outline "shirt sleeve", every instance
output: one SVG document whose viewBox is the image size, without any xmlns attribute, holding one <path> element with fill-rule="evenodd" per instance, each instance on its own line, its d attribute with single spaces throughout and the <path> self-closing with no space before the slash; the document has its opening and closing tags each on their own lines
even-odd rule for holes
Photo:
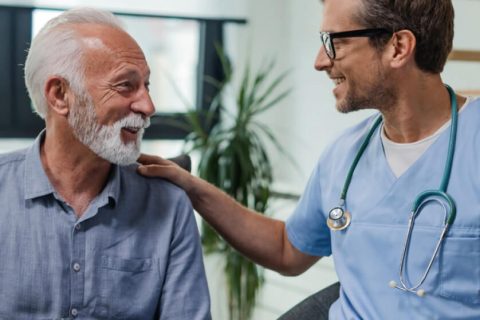
<svg viewBox="0 0 480 320">
<path fill-rule="evenodd" d="M 166 320 L 198 320 L 211 319 L 210 308 L 210 299 L 203 261 L 199 234 L 191 204 L 188 198 L 185 196 L 180 198 L 177 208 L 175 225 L 175 229 L 171 240 L 168 266 L 158 311 L 159 319 Z"/>
<path fill-rule="evenodd" d="M 286 223 L 287 234 L 290 242 L 299 250 L 307 254 L 315 256 L 327 256 L 331 255 L 331 246 L 330 231 L 326 223 L 326 216 L 322 207 L 322 173 L 320 167 L 320 161 L 310 178 L 297 206 L 294 212 L 289 218 Z"/>
</svg>

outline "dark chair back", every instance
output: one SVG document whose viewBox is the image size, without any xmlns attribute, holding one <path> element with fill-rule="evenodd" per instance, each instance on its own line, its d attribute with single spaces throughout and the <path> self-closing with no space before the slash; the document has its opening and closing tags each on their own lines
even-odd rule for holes
<svg viewBox="0 0 480 320">
<path fill-rule="evenodd" d="M 310 296 L 305 299 L 293 307 L 280 317 L 278 320 L 328 320 L 328 316 L 330 307 L 339 297 L 340 283 L 337 282 Z"/>
<path fill-rule="evenodd" d="M 182 154 L 172 158 L 167 159 L 175 163 L 184 169 L 190 172 L 191 172 L 191 159 L 189 155 L 185 154 Z"/>
</svg>

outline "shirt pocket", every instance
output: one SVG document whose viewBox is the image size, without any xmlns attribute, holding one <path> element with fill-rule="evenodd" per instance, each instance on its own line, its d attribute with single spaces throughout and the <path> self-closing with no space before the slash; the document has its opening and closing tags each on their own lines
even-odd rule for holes
<svg viewBox="0 0 480 320">
<path fill-rule="evenodd" d="M 147 271 L 152 269 L 152 259 L 149 258 L 145 259 L 127 259 L 118 257 L 106 256 L 105 255 L 101 257 L 101 266 L 103 269 L 107 269 L 127 272 L 136 273 Z"/>
<path fill-rule="evenodd" d="M 99 318 L 129 319 L 136 318 L 145 318 L 146 315 L 153 315 L 159 299 L 160 291 L 159 278 L 157 268 L 155 268 L 155 260 L 151 258 L 127 258 L 112 256 L 102 255 L 100 259 L 100 265 L 98 269 L 99 275 L 100 296 L 94 310 L 95 316 Z"/>
<path fill-rule="evenodd" d="M 448 236 L 444 239 L 444 247 L 439 256 L 440 260 L 440 280 L 439 295 L 444 297 L 462 302 L 476 304 L 480 303 L 480 236 L 477 229 L 477 232 L 459 234 Z"/>
</svg>

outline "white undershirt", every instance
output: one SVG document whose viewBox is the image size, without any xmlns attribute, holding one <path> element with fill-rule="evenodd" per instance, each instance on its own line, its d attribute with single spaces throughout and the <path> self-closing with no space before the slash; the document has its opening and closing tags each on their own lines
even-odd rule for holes
<svg viewBox="0 0 480 320">
<path fill-rule="evenodd" d="M 411 143 L 396 143 L 387 138 L 384 130 L 383 123 L 380 129 L 381 131 L 381 139 L 388 164 L 396 177 L 400 177 L 414 162 L 420 158 L 420 157 L 435 141 L 447 127 L 449 127 L 451 120 L 449 120 L 443 125 L 433 134 L 421 140 Z M 460 109 L 460 114 L 467 107 L 471 99 L 470 97 L 467 97 L 464 107 Z"/>
</svg>

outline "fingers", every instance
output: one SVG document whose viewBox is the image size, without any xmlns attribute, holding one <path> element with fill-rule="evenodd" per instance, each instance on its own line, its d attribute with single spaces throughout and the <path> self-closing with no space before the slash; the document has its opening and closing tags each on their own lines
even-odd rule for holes
<svg viewBox="0 0 480 320">
<path fill-rule="evenodd" d="M 193 177 L 186 169 L 171 161 L 154 156 L 146 155 L 142 155 L 138 160 L 140 164 L 137 169 L 137 172 L 141 175 L 150 178 L 162 178 L 168 180 L 183 189 L 187 192 L 191 189 L 191 185 L 190 181 Z"/>
<path fill-rule="evenodd" d="M 167 161 L 166 160 L 160 157 L 151 155 L 143 154 L 141 154 L 139 158 L 136 160 L 141 164 L 145 165 L 156 164 L 163 164 Z"/>
<path fill-rule="evenodd" d="M 164 178 L 168 176 L 166 168 L 168 168 L 168 166 L 161 165 L 157 165 L 153 164 L 154 165 L 142 165 L 137 168 L 137 171 L 142 175 L 148 177 L 157 177 Z"/>
<path fill-rule="evenodd" d="M 168 164 L 164 165 L 156 164 L 145 165 L 141 165 L 137 168 L 137 172 L 141 175 L 150 178 L 162 178 L 168 180 L 188 192 L 190 182 L 188 182 L 191 176 L 189 172 L 181 168 L 177 165 L 170 161 L 164 160 Z"/>
<path fill-rule="evenodd" d="M 141 165 L 137 168 L 137 172 L 147 177 L 155 177 L 164 178 L 168 177 L 168 168 L 175 164 L 170 161 L 166 160 L 160 157 L 146 154 L 142 154 L 136 161 Z"/>
</svg>

